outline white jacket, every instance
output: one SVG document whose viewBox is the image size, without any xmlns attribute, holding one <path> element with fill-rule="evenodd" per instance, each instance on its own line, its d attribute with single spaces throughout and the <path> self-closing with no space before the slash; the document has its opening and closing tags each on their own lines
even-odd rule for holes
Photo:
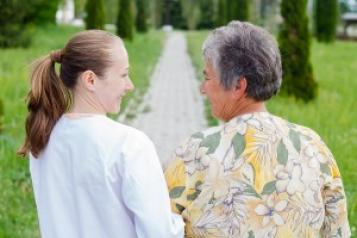
<svg viewBox="0 0 357 238">
<path fill-rule="evenodd" d="M 37 159 L 30 155 L 30 169 L 38 212 L 41 234 L 42 238 L 143 238 L 157 238 L 184 237 L 184 224 L 181 217 L 171 213 L 169 197 L 161 166 L 153 144 L 147 136 L 138 130 L 121 124 L 101 115 L 94 115 L 87 117 L 75 119 L 62 116 L 53 129 L 47 146 Z"/>
</svg>

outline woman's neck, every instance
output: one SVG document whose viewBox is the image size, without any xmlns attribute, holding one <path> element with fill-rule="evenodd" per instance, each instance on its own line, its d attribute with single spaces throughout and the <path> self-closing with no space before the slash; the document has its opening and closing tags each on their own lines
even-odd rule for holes
<svg viewBox="0 0 357 238">
<path fill-rule="evenodd" d="M 105 115 L 106 113 L 103 107 L 95 100 L 89 95 L 75 94 L 73 99 L 74 101 L 72 106 L 69 111 L 69 113 L 84 114 L 100 114 Z"/>
<path fill-rule="evenodd" d="M 235 117 L 240 116 L 246 114 L 258 112 L 263 112 L 267 111 L 266 106 L 265 108 L 265 103 L 247 99 L 246 99 L 239 103 L 238 103 L 231 107 L 231 110 L 227 110 L 227 111 L 222 119 L 227 122 L 228 121 Z"/>
</svg>

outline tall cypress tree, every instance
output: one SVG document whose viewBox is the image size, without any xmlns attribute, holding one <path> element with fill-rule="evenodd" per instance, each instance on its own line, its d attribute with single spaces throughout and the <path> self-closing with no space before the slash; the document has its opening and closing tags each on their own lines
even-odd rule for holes
<svg viewBox="0 0 357 238">
<path fill-rule="evenodd" d="M 212 29 L 214 26 L 214 1 L 212 0 L 200 0 L 200 5 L 201 17 L 197 27 L 199 29 Z"/>
<path fill-rule="evenodd" d="M 237 1 L 236 14 L 236 19 L 242 21 L 248 21 L 249 19 L 249 5 L 250 1 L 248 0 L 235 0 Z"/>
<path fill-rule="evenodd" d="M 228 20 L 227 19 L 227 12 L 228 8 L 226 6 L 226 0 L 218 0 L 217 5 L 218 3 L 217 10 L 218 8 L 215 24 L 217 26 L 221 26 L 226 24 Z"/>
<path fill-rule="evenodd" d="M 147 32 L 148 27 L 147 26 L 147 16 L 146 11 L 147 7 L 146 2 L 145 0 L 136 0 L 137 11 L 136 20 L 136 30 L 139 32 Z"/>
<path fill-rule="evenodd" d="M 315 10 L 314 14 L 315 18 L 315 34 L 319 42 L 320 41 L 327 42 L 331 42 L 335 40 L 337 23 L 338 11 L 338 1 L 336 0 L 316 0 L 315 3 Z"/>
<path fill-rule="evenodd" d="M 180 1 L 173 1 L 168 4 L 166 1 L 166 4 L 163 18 L 165 19 L 166 20 L 165 21 L 169 20 L 170 24 L 176 29 L 180 29 L 187 30 L 188 28 L 186 20 L 183 16 L 182 7 L 182 5 Z M 166 19 L 168 16 L 169 14 L 169 19 Z M 169 11 L 168 13 L 165 11 Z M 167 22 L 164 23 L 167 24 Z"/>
<path fill-rule="evenodd" d="M 117 4 L 117 1 L 119 0 L 104 0 L 105 11 L 106 19 L 106 23 L 115 24 L 117 19 L 118 8 L 119 4 Z"/>
<path fill-rule="evenodd" d="M 117 33 L 120 37 L 125 39 L 132 40 L 133 38 L 133 32 L 134 22 L 131 4 L 131 0 L 119 0 L 119 9 L 117 21 Z"/>
<path fill-rule="evenodd" d="M 236 0 L 226 0 L 226 17 L 227 23 L 233 20 L 234 20 L 235 16 L 234 16 L 237 10 Z"/>
<path fill-rule="evenodd" d="M 77 18 L 79 18 L 83 16 L 83 14 L 85 11 L 86 0 L 74 0 L 74 4 L 75 16 Z"/>
<path fill-rule="evenodd" d="M 182 13 L 185 20 L 188 28 L 190 30 L 195 30 L 201 18 L 200 0 L 180 0 L 182 9 Z"/>
<path fill-rule="evenodd" d="M 160 28 L 162 26 L 163 22 L 163 0 L 150 0 L 151 3 L 152 1 L 153 7 L 153 11 L 151 13 L 152 17 L 153 15 L 154 24 L 155 28 Z"/>
<path fill-rule="evenodd" d="M 104 1 L 102 0 L 87 0 L 86 7 L 85 7 L 87 15 L 85 19 L 86 27 L 86 29 L 104 29 L 105 24 L 105 20 Z"/>
<path fill-rule="evenodd" d="M 306 101 L 312 100 L 317 95 L 317 84 L 314 80 L 311 63 L 309 58 L 310 54 L 310 37 L 308 29 L 308 20 L 306 12 L 306 0 L 282 0 L 281 5 L 281 14 L 284 20 L 279 33 L 279 43 L 282 57 L 283 75 L 283 80 L 282 91 Z"/>
<path fill-rule="evenodd" d="M 247 21 L 249 18 L 249 0 L 228 0 L 228 4 L 226 5 L 227 9 L 228 21 L 234 20 Z"/>
</svg>

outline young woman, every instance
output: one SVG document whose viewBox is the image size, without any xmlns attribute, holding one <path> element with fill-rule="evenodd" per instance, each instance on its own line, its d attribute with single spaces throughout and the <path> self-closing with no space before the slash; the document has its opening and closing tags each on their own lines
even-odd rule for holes
<svg viewBox="0 0 357 238">
<path fill-rule="evenodd" d="M 156 238 L 183 237 L 184 224 L 181 217 L 171 213 L 169 197 L 163 174 L 153 143 L 142 132 L 114 121 L 106 117 L 106 113 L 114 113 L 119 111 L 121 99 L 126 93 L 134 88 L 128 74 L 129 70 L 128 55 L 121 39 L 104 31 L 92 30 L 82 32 L 73 37 L 62 50 L 53 52 L 36 62 L 31 78 L 31 89 L 28 95 L 28 108 L 29 112 L 26 122 L 26 140 L 19 153 L 25 155 L 30 154 L 30 167 L 42 238 L 54 238 L 61 237 L 72 238 L 149 237 Z M 57 77 L 55 63 L 60 63 L 60 73 Z"/>
</svg>

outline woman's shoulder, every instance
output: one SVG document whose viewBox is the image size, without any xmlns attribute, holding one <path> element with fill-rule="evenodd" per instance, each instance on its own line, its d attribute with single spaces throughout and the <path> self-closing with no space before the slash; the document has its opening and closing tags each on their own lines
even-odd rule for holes
<svg viewBox="0 0 357 238">
<path fill-rule="evenodd" d="M 120 137 L 124 139 L 125 139 L 126 143 L 131 143 L 139 145 L 148 144 L 152 145 L 152 142 L 147 135 L 143 132 L 135 128 L 117 121 L 107 117 L 104 117 L 103 120 L 105 124 L 107 124 L 108 135 L 109 134 L 110 134 L 114 137 Z"/>
<path fill-rule="evenodd" d="M 54 129 L 54 134 L 62 135 L 65 134 L 72 137 L 77 138 L 77 137 L 84 138 L 88 141 L 90 141 L 107 144 L 112 144 L 117 142 L 122 144 L 126 141 L 134 142 L 136 141 L 141 142 L 146 141 L 150 141 L 148 137 L 144 133 L 137 129 L 114 120 L 106 116 L 102 115 L 97 115 L 93 116 L 79 119 L 70 119 L 62 117 L 56 125 Z"/>
<path fill-rule="evenodd" d="M 206 140 L 210 140 L 220 135 L 223 129 L 222 125 L 218 125 L 220 126 L 211 127 L 201 131 L 196 132 L 192 134 L 187 138 L 185 140 L 182 144 L 192 144 L 190 145 L 196 144 L 200 144 L 204 142 Z"/>
<path fill-rule="evenodd" d="M 106 118 L 106 119 L 110 125 L 111 124 L 114 129 L 115 127 L 116 132 L 124 132 L 128 134 L 128 136 L 132 137 L 134 139 L 139 139 L 144 140 L 149 139 L 147 135 L 145 133 L 138 129 L 128 125 L 122 123 L 109 118 Z"/>
<path fill-rule="evenodd" d="M 156 151 L 155 146 L 150 138 L 143 132 L 135 128 L 110 119 L 109 117 L 107 123 L 111 124 L 111 127 L 113 127 L 113 131 L 117 136 L 111 140 L 116 142 L 112 145 L 114 145 L 114 151 L 119 152 L 120 156 L 117 157 L 117 162 L 120 173 L 134 175 L 140 174 L 147 169 L 156 169 L 161 168 L 159 162 Z M 126 170 L 125 172 L 122 170 Z"/>
</svg>

